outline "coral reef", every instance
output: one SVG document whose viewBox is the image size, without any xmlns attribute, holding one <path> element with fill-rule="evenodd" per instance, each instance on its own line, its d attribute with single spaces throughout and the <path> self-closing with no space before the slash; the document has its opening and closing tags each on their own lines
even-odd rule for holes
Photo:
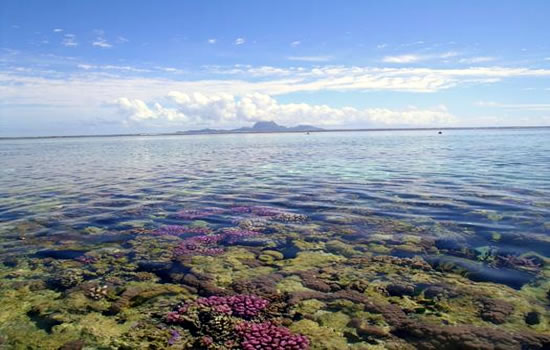
<svg viewBox="0 0 550 350">
<path fill-rule="evenodd" d="M 153 231 L 152 230 L 152 234 L 159 235 L 172 235 L 176 236 L 186 234 L 197 234 L 206 235 L 211 233 L 210 229 L 206 227 L 199 227 L 176 225 L 167 225 Z"/>
<path fill-rule="evenodd" d="M 218 255 L 224 252 L 223 248 L 219 247 L 218 243 L 223 240 L 224 236 L 217 234 L 215 235 L 209 235 L 197 236 L 185 239 L 180 243 L 177 246 L 174 250 L 174 255 L 178 256 L 185 255 Z"/>
<path fill-rule="evenodd" d="M 297 334 L 292 334 L 287 328 L 283 327 L 277 326 L 270 322 L 258 323 L 245 322 L 238 324 L 235 328 L 236 331 L 242 339 L 241 342 L 242 349 L 247 350 L 252 350 L 256 349 L 261 350 L 266 350 L 270 349 L 277 350 L 305 350 L 309 348 L 309 341 L 307 337 Z"/>
<path fill-rule="evenodd" d="M 167 320 L 172 323 L 176 323 L 189 312 L 189 308 L 196 307 L 203 309 L 211 309 L 215 312 L 229 315 L 233 315 L 244 318 L 251 318 L 256 316 L 269 305 L 269 301 L 253 295 L 234 295 L 230 296 L 213 296 L 206 298 L 199 298 L 192 303 L 186 303 L 181 306 L 174 312 L 169 313 L 166 317 Z"/>
<path fill-rule="evenodd" d="M 28 349 L 199 349 L 349 349 L 436 350 L 481 349 L 542 350 L 550 347 L 549 331 L 550 269 L 547 257 L 531 246 L 522 253 L 512 252 L 496 245 L 519 241 L 520 235 L 485 233 L 487 243 L 469 247 L 467 238 L 472 232 L 459 227 L 428 221 L 410 222 L 377 216 L 368 211 L 352 208 L 342 215 L 307 212 L 302 208 L 284 209 L 260 205 L 242 206 L 236 205 L 226 208 L 193 206 L 174 215 L 176 206 L 165 208 L 161 206 L 136 211 L 134 221 L 106 227 L 84 225 L 81 234 L 67 227 L 70 234 L 54 238 L 41 234 L 48 226 L 44 223 L 23 224 L 10 231 L 29 253 L 2 256 L 0 270 L 0 347 Z M 536 236 L 540 245 L 548 244 L 543 237 Z"/>
</svg>

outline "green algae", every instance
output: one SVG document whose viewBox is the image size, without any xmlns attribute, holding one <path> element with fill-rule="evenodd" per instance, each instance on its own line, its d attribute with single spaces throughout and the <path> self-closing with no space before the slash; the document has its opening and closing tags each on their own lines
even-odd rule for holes
<svg viewBox="0 0 550 350">
<path fill-rule="evenodd" d="M 296 258 L 284 260 L 276 263 L 284 271 L 290 272 L 294 271 L 307 270 L 313 268 L 317 268 L 330 265 L 334 262 L 341 262 L 347 259 L 344 257 L 329 253 L 321 252 L 305 251 L 307 252 L 299 252 L 296 257 Z"/>
<path fill-rule="evenodd" d="M 320 326 L 318 323 L 311 320 L 300 320 L 292 324 L 290 328 L 292 331 L 306 335 L 311 341 L 313 345 L 311 349 L 322 350 L 331 350 L 346 349 L 349 347 L 346 339 L 342 333 L 337 331 L 332 328 Z"/>
<path fill-rule="evenodd" d="M 185 238 L 174 236 L 153 236 L 148 226 L 125 228 L 128 239 L 122 244 L 102 243 L 91 246 L 75 240 L 61 240 L 57 246 L 86 252 L 82 259 L 15 258 L 0 266 L 0 332 L 10 346 L 16 349 L 57 349 L 72 342 L 82 342 L 94 348 L 134 349 L 142 346 L 157 349 L 188 349 L 197 344 L 196 335 L 182 327 L 177 343 L 169 345 L 173 329 L 164 323 L 162 316 L 179 303 L 197 298 L 197 294 L 235 293 L 237 285 L 246 286 L 247 293 L 261 292 L 273 300 L 273 313 L 293 331 L 309 337 L 312 349 L 415 349 L 406 340 L 392 333 L 396 321 L 386 314 L 368 309 L 375 304 L 378 308 L 395 307 L 419 324 L 445 324 L 449 326 L 495 327 L 513 333 L 524 332 L 547 333 L 550 316 L 547 308 L 550 274 L 548 258 L 536 251 L 528 251 L 516 258 L 535 260 L 539 266 L 528 271 L 537 277 L 519 290 L 491 282 L 474 282 L 454 264 L 442 265 L 435 269 L 421 257 L 426 251 L 439 252 L 432 241 L 418 235 L 421 229 L 401 222 L 389 223 L 384 218 L 363 218 L 351 220 L 377 226 L 373 233 L 357 239 L 357 232 L 354 228 L 291 223 L 274 224 L 265 219 L 262 228 L 270 233 L 249 239 L 250 246 L 235 245 L 224 247 L 222 254 L 214 256 L 175 256 L 172 248 Z M 476 258 L 487 264 L 495 264 L 499 255 L 490 245 L 464 251 L 476 251 Z M 88 236 L 101 236 L 109 233 L 97 227 L 84 228 Z M 190 225 L 217 230 L 208 221 L 194 220 Z M 42 226 L 34 224 L 20 228 L 20 232 L 40 231 Z M 404 252 L 412 258 L 399 258 L 386 255 L 394 252 Z M 448 229 L 442 226 L 436 229 L 441 233 Z M 285 304 L 298 297 L 296 304 Z M 32 340 L 21 334 L 31 335 Z"/>
</svg>

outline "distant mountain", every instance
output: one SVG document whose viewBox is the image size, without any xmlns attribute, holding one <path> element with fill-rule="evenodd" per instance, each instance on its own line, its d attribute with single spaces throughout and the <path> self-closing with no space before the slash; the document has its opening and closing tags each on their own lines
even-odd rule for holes
<svg viewBox="0 0 550 350">
<path fill-rule="evenodd" d="M 278 124 L 273 121 L 260 121 L 255 123 L 252 127 L 244 127 L 236 129 L 227 130 L 209 129 L 211 128 L 196 130 L 182 131 L 178 131 L 177 134 L 211 134 L 230 133 L 234 133 L 277 132 L 299 132 L 320 131 L 325 130 L 318 127 L 307 125 L 300 125 L 293 127 L 286 127 Z"/>
</svg>

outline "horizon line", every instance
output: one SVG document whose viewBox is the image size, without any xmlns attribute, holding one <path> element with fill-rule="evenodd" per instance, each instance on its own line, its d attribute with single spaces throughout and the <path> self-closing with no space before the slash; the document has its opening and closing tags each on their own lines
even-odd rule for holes
<svg viewBox="0 0 550 350">
<path fill-rule="evenodd" d="M 408 127 L 402 128 L 369 128 L 347 129 L 330 129 L 304 130 L 300 131 L 292 130 L 270 131 L 251 131 L 218 130 L 214 129 L 210 132 L 182 131 L 162 133 L 139 133 L 117 134 L 66 135 L 38 136 L 0 136 L 0 141 L 7 140 L 34 139 L 78 138 L 121 137 L 138 137 L 169 136 L 186 136 L 209 135 L 244 134 L 265 134 L 288 133 L 313 133 L 336 132 L 368 132 L 391 131 L 420 131 L 443 130 L 480 130 L 503 129 L 550 129 L 550 126 L 481 126 L 479 127 L 420 127 L 412 128 Z"/>
</svg>

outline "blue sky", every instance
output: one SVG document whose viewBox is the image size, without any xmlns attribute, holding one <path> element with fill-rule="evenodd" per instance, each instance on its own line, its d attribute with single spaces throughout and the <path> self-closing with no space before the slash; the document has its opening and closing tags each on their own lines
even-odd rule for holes
<svg viewBox="0 0 550 350">
<path fill-rule="evenodd" d="M 550 2 L 544 1 L 294 1 L 5 1 L 0 2 L 0 136 L 57 135 L 110 133 L 163 132 L 208 127 L 230 128 L 248 125 L 258 120 L 274 120 L 284 125 L 311 124 L 329 128 L 435 126 L 550 125 Z"/>
</svg>

